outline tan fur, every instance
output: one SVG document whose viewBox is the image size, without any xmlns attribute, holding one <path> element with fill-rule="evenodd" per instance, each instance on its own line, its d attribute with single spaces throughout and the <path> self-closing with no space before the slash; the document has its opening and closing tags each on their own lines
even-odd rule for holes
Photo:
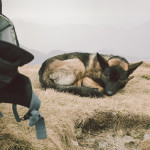
<svg viewBox="0 0 150 150">
<path fill-rule="evenodd" d="M 52 81 L 56 83 L 56 84 L 63 85 L 70 85 L 81 86 L 82 79 L 85 77 L 88 77 L 92 79 L 96 79 L 100 77 L 101 73 L 101 69 L 97 60 L 96 54 L 91 54 L 90 57 L 88 65 L 87 64 L 86 69 L 83 63 L 77 58 L 70 59 L 64 60 L 62 61 L 57 59 L 53 59 L 53 60 L 49 65 L 49 62 L 47 61 L 46 63 L 50 66 L 46 68 L 42 75 L 46 85 L 48 86 L 52 84 L 51 83 Z"/>
<path fill-rule="evenodd" d="M 82 80 L 84 79 L 82 79 L 78 80 L 78 81 L 74 83 L 74 86 L 78 86 L 81 87 L 82 85 Z"/>
<path fill-rule="evenodd" d="M 108 62 L 109 66 L 114 66 L 118 65 L 121 66 L 126 72 L 128 69 L 128 64 L 124 62 L 117 58 L 112 58 L 114 59 L 110 59 Z"/>
<path fill-rule="evenodd" d="M 104 88 L 90 78 L 89 77 L 85 77 L 82 82 L 82 85 L 88 87 L 93 88 L 97 88 L 100 92 L 104 92 Z"/>
<path fill-rule="evenodd" d="M 86 68 L 86 72 L 85 76 L 88 77 L 90 77 L 92 79 L 96 79 L 100 77 L 101 73 L 101 71 L 102 71 L 100 66 L 97 60 L 97 58 L 95 54 L 92 54 L 90 57 L 90 61 L 88 67 Z"/>
<path fill-rule="evenodd" d="M 83 64 L 80 60 L 75 58 L 76 59 L 70 59 L 62 61 L 58 60 L 56 60 L 49 65 L 49 73 L 50 71 L 49 78 L 51 79 L 56 83 L 60 85 L 71 85 L 73 84 L 84 77 L 85 73 L 85 68 Z"/>
<path fill-rule="evenodd" d="M 73 59 L 63 60 L 65 61 L 56 60 L 49 65 L 49 78 L 53 80 L 56 84 L 63 85 L 70 85 L 81 86 L 81 83 L 84 77 L 90 77 L 93 82 L 92 83 L 94 84 L 94 88 L 96 88 L 98 87 L 98 89 L 102 90 L 98 85 L 97 83 L 92 80 L 93 79 L 95 79 L 99 78 L 101 73 L 101 69 L 97 60 L 96 54 L 91 54 L 90 59 L 90 60 L 86 69 L 82 62 L 78 59 L 77 58 Z M 88 87 L 91 87 L 92 85 L 91 86 Z M 96 84 L 96 87 L 95 86 Z"/>
</svg>

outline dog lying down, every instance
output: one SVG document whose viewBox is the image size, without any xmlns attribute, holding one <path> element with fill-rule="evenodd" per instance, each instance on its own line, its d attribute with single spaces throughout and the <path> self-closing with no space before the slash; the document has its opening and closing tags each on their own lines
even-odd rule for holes
<svg viewBox="0 0 150 150">
<path fill-rule="evenodd" d="M 109 96 L 113 96 L 116 92 L 125 87 L 125 86 L 133 77 L 134 76 L 130 76 L 136 68 L 137 69 L 143 62 L 139 62 L 131 64 L 124 58 L 119 56 L 113 56 L 108 59 L 109 60 L 106 59 L 98 53 L 97 54 L 85 53 L 76 52 L 74 53 L 69 53 L 61 55 L 56 56 L 48 59 L 43 63 L 39 71 L 39 80 L 41 85 L 44 89 L 51 88 L 61 92 L 67 92 L 84 97 L 101 97 L 105 94 Z"/>
</svg>

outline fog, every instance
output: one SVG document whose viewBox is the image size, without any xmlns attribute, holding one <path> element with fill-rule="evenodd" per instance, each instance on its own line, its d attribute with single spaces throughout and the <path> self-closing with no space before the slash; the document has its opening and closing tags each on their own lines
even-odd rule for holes
<svg viewBox="0 0 150 150">
<path fill-rule="evenodd" d="M 150 0 L 103 0 L 59 0 L 25 0 L 27 1 L 19 0 L 3 0 L 3 12 L 6 16 L 12 20 L 15 26 L 18 37 L 20 44 L 30 49 L 36 50 L 42 52 L 47 53 L 54 50 L 60 50 L 68 52 L 76 51 L 91 52 L 99 52 L 105 54 L 112 54 L 125 56 L 130 58 L 134 57 L 138 59 L 149 60 L 150 58 L 150 41 L 149 43 L 150 35 L 150 10 L 149 8 L 150 4 Z"/>
</svg>

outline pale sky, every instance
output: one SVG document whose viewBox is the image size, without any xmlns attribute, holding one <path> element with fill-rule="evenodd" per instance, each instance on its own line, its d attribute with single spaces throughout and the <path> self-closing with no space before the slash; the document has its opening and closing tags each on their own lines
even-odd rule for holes
<svg viewBox="0 0 150 150">
<path fill-rule="evenodd" d="M 69 23 L 92 24 L 96 25 L 101 24 L 113 24 L 118 25 L 126 23 L 132 23 L 134 24 L 149 20 L 150 20 L 150 1 L 148 0 L 3 0 L 3 8 L 4 8 L 3 12 L 9 16 L 14 19 L 20 19 L 24 20 L 31 21 L 43 22 L 51 24 L 52 23 L 56 24 Z"/>
<path fill-rule="evenodd" d="M 40 51 L 47 52 L 51 51 L 55 49 L 63 50 L 80 51 L 98 51 L 102 49 L 112 53 L 125 54 L 134 56 L 136 52 L 138 56 L 144 55 L 142 56 L 149 55 L 150 47 L 149 41 L 150 37 L 150 0 L 2 0 L 3 4 L 3 14 L 10 18 L 14 22 L 20 43 L 26 47 Z"/>
</svg>

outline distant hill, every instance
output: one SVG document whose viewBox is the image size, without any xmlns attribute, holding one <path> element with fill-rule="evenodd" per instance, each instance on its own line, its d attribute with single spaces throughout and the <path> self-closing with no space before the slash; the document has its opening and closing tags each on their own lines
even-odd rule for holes
<svg viewBox="0 0 150 150">
<path fill-rule="evenodd" d="M 53 50 L 48 53 L 38 52 L 40 51 L 30 49 L 25 47 L 26 46 L 20 46 L 23 48 L 34 55 L 34 60 L 29 63 L 29 65 L 39 65 L 41 64 L 46 60 L 51 57 L 52 57 L 66 53 L 73 52 L 75 51 L 69 51 L 57 50 Z M 132 63 L 133 62 L 140 61 L 144 59 L 135 56 L 123 55 L 125 56 L 120 55 L 123 57 L 125 57 L 128 61 Z M 116 53 L 117 54 L 113 54 L 109 51 L 102 50 L 98 51 L 98 53 L 105 57 L 107 59 L 113 56 L 114 55 L 119 55 Z M 148 57 L 147 55 L 147 60 L 149 60 Z M 94 50 L 93 53 L 96 53 Z"/>
<path fill-rule="evenodd" d="M 68 53 L 68 51 L 56 50 L 54 50 L 48 53 L 43 53 L 36 50 L 32 50 L 23 46 L 20 46 L 29 52 L 34 55 L 34 57 L 33 61 L 30 62 L 29 65 L 40 65 L 41 64 L 46 60 L 51 57 L 52 57 L 66 53 Z M 110 54 L 106 55 L 108 54 L 102 54 L 102 56 L 103 56 L 107 59 L 111 57 L 112 56 L 114 55 Z M 71 51 L 70 52 L 71 54 Z"/>
<path fill-rule="evenodd" d="M 48 53 L 43 53 L 36 50 L 32 50 L 23 46 L 20 46 L 23 48 L 34 55 L 34 57 L 33 61 L 32 61 L 28 64 L 37 65 L 42 64 L 45 60 L 51 57 L 65 53 L 65 51 L 58 50 L 54 50 Z"/>
<path fill-rule="evenodd" d="M 57 56 L 58 55 L 62 54 L 67 53 L 67 51 L 59 50 L 54 50 L 52 51 L 47 54 L 45 54 L 49 57 Z"/>
</svg>

